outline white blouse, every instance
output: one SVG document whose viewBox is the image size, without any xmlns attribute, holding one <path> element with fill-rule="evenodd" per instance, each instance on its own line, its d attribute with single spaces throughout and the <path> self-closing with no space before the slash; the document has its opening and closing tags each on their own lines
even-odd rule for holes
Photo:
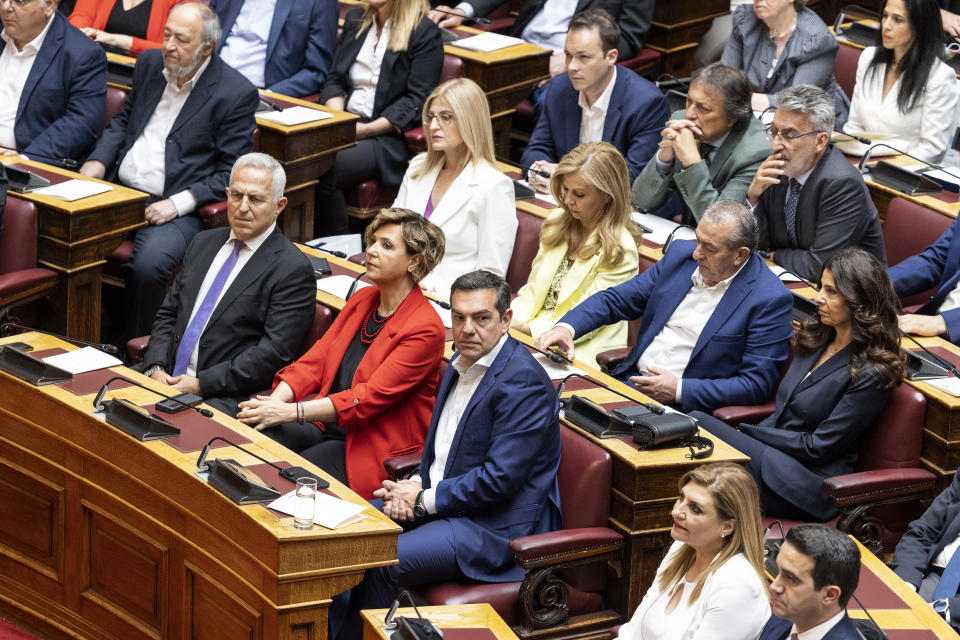
<svg viewBox="0 0 960 640">
<path fill-rule="evenodd" d="M 347 111 L 369 119 L 372 117 L 382 62 L 389 42 L 392 22 L 388 20 L 384 23 L 379 40 L 377 36 L 376 24 L 371 24 L 357 57 L 350 69 L 349 75 L 353 88 L 346 106 Z"/>
<path fill-rule="evenodd" d="M 897 105 L 897 99 L 903 75 L 898 79 L 883 98 L 884 68 L 867 74 L 868 66 L 878 50 L 877 46 L 864 49 L 859 60 L 849 118 L 843 129 L 847 133 L 865 134 L 869 137 L 870 132 L 886 133 L 894 137 L 881 141 L 929 162 L 939 162 L 944 155 L 956 122 L 956 112 L 960 90 L 955 71 L 941 60 L 934 61 L 921 98 L 915 108 L 903 114 Z"/>
</svg>

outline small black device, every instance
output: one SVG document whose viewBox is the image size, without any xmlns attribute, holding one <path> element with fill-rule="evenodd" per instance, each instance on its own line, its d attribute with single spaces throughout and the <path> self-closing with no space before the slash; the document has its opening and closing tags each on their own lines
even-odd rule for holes
<svg viewBox="0 0 960 640">
<path fill-rule="evenodd" d="M 406 617 L 396 617 L 398 625 L 398 629 L 391 634 L 391 640 L 442 640 L 443 636 L 442 631 L 439 630 L 434 623 L 427 619 Z"/>
<path fill-rule="evenodd" d="M 535 197 L 537 195 L 534 189 L 516 180 L 513 180 L 515 200 Z"/>
<path fill-rule="evenodd" d="M 296 483 L 297 479 L 306 477 L 316 480 L 318 489 L 328 488 L 329 483 L 301 466 L 292 466 L 283 468 L 279 471 L 279 475 L 283 478 L 291 482 Z"/>
<path fill-rule="evenodd" d="M 174 414 L 189 408 L 195 407 L 204 401 L 201 397 L 190 393 L 183 392 L 169 399 L 165 399 L 155 404 L 156 410 L 165 413 Z"/>
<path fill-rule="evenodd" d="M 8 180 L 8 190 L 20 193 L 28 193 L 50 185 L 49 180 L 31 172 L 7 165 L 6 169 Z"/>
<path fill-rule="evenodd" d="M 6 343 L 4 346 L 20 351 L 25 353 L 33 350 L 33 346 L 28 344 L 24 342 L 19 341 L 17 342 Z"/>
<path fill-rule="evenodd" d="M 312 256 L 308 256 L 316 278 L 318 279 L 333 273 L 328 261 L 326 258 Z"/>
</svg>

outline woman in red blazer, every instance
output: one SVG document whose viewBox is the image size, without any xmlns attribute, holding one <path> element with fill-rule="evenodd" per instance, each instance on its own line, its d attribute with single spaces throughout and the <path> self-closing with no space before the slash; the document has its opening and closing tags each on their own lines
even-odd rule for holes
<svg viewBox="0 0 960 640">
<path fill-rule="evenodd" d="M 159 49 L 162 45 L 163 29 L 170 9 L 183 0 L 133 0 L 128 3 L 129 9 L 124 6 L 124 0 L 78 0 L 68 20 L 97 43 L 131 51 L 135 54 L 150 49 Z M 111 13 L 114 21 L 112 25 L 126 25 L 118 28 L 111 25 L 118 32 L 106 31 L 111 20 Z M 147 1 L 151 2 L 148 12 L 141 6 Z M 147 12 L 149 17 L 140 15 Z"/>
<path fill-rule="evenodd" d="M 418 214 L 405 209 L 384 209 L 367 228 L 367 278 L 377 286 L 358 289 L 349 299 L 329 330 L 303 357 L 277 373 L 272 394 L 241 403 L 238 419 L 299 453 L 369 500 L 385 478 L 383 459 L 421 451 L 433 408 L 445 338 L 444 324 L 416 284 L 442 259 L 445 241 L 441 230 Z"/>
</svg>

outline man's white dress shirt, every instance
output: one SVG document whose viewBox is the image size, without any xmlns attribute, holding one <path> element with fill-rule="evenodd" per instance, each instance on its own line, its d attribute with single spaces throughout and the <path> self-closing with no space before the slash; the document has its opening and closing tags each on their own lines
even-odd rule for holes
<svg viewBox="0 0 960 640">
<path fill-rule="evenodd" d="M 244 75 L 255 87 L 265 87 L 265 64 L 269 35 L 272 23 L 276 0 L 245 0 L 220 52 L 221 59 Z"/>
<path fill-rule="evenodd" d="M 616 78 L 616 67 L 614 67 L 608 84 L 592 106 L 588 106 L 586 96 L 583 91 L 579 92 L 578 104 L 582 111 L 579 143 L 602 141 L 605 120 Z"/>
<path fill-rule="evenodd" d="M 833 627 L 838 624 L 845 614 L 845 611 L 841 611 L 830 619 L 802 633 L 798 633 L 796 625 L 793 625 L 791 629 L 791 638 L 795 633 L 798 640 L 822 640 Z"/>
<path fill-rule="evenodd" d="M 41 32 L 19 52 L 12 37 L 4 30 L 0 32 L 0 38 L 6 43 L 0 58 L 0 145 L 15 151 L 17 147 L 14 132 L 18 108 L 26 81 L 53 20 L 52 16 Z"/>
</svg>

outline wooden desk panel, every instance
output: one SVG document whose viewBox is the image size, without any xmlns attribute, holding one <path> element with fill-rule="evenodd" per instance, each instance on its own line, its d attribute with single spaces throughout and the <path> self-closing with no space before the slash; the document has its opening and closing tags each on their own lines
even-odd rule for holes
<svg viewBox="0 0 960 640">
<path fill-rule="evenodd" d="M 729 2 L 722 0 L 704 0 L 700 2 L 656 2 L 647 46 L 661 53 L 663 57 L 663 72 L 682 77 L 691 75 L 693 69 L 693 54 L 701 38 L 711 27 L 714 18 L 728 14 L 730 10 Z"/>
<path fill-rule="evenodd" d="M 877 209 L 881 222 L 885 219 L 887 209 L 892 198 L 900 197 L 951 218 L 957 218 L 960 211 L 960 199 L 957 195 L 944 190 L 937 194 L 925 195 L 910 195 L 872 180 L 868 174 L 864 174 L 864 180 L 870 190 L 872 199 Z M 870 166 L 876 160 L 882 159 L 898 166 L 906 166 L 922 164 L 906 156 L 897 155 L 883 158 L 871 158 Z M 858 165 L 861 158 L 848 156 L 853 164 Z"/>
</svg>

